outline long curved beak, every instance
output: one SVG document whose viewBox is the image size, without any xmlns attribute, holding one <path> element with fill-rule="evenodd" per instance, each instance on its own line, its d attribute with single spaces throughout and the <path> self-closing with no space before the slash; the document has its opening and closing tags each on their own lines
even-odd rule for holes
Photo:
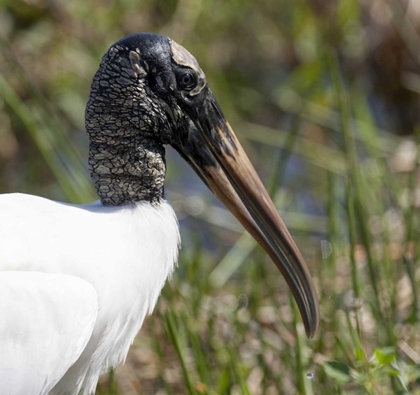
<svg viewBox="0 0 420 395">
<path fill-rule="evenodd" d="M 263 248 L 271 258 L 283 275 L 290 288 L 299 308 L 304 324 L 307 336 L 312 339 L 317 329 L 319 322 L 319 310 L 317 294 L 308 269 L 296 245 L 251 163 L 209 89 L 204 105 L 196 107 L 189 115 L 195 126 L 190 128 L 185 141 L 173 145 L 181 155 L 193 168 L 210 189 L 226 206 Z"/>
</svg>

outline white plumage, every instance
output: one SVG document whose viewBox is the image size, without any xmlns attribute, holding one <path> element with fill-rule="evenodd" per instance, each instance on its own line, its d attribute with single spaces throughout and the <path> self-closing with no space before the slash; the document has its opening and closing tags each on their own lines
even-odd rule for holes
<svg viewBox="0 0 420 395">
<path fill-rule="evenodd" d="M 87 394 L 95 390 L 99 375 L 105 370 L 123 361 L 134 338 L 141 326 L 145 315 L 152 312 L 160 292 L 177 259 L 179 240 L 178 224 L 171 206 L 165 201 L 156 206 L 145 203 L 120 207 L 104 207 L 101 203 L 79 206 L 60 203 L 29 195 L 9 194 L 0 196 L 0 388 L 0 395 L 46 395 L 54 384 L 53 394 Z M 44 317 L 44 322 L 37 322 L 38 317 Z"/>
<path fill-rule="evenodd" d="M 35 394 L 47 394 L 77 359 L 85 347 L 91 335 L 97 316 L 98 307 L 96 290 L 86 281 L 76 277 L 67 275 L 32 272 L 5 271 L 0 274 L 0 301 L 8 301 L 0 305 L 1 320 L 0 325 L 0 380 L 1 386 L 0 393 L 12 395 Z"/>
</svg>

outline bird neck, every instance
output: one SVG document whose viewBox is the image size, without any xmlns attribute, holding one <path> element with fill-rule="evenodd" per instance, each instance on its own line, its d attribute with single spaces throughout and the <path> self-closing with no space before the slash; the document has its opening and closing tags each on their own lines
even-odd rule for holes
<svg viewBox="0 0 420 395">
<path fill-rule="evenodd" d="M 164 146 L 156 139 L 157 133 L 161 128 L 153 119 L 152 109 L 142 83 L 139 79 L 139 70 L 134 71 L 128 57 L 118 55 L 124 48 L 116 47 L 104 56 L 93 81 L 89 98 L 86 108 L 86 129 L 90 140 L 89 163 L 91 176 L 98 194 L 103 204 L 109 206 L 116 206 L 146 201 L 156 204 L 163 199 L 166 168 Z"/>
<path fill-rule="evenodd" d="M 91 176 L 100 199 L 104 205 L 111 206 L 130 204 L 142 201 L 147 201 L 153 204 L 157 204 L 163 199 L 165 174 L 166 174 L 165 151 L 164 147 L 155 140 L 150 138 L 131 137 L 116 144 L 115 141 L 104 142 L 99 144 L 91 141 L 89 155 L 89 164 Z"/>
</svg>

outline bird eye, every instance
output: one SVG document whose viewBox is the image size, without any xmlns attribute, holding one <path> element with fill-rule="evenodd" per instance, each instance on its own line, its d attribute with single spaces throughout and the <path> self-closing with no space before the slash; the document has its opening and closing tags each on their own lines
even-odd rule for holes
<svg viewBox="0 0 420 395">
<path fill-rule="evenodd" d="M 197 84 L 195 75 L 191 73 L 185 73 L 178 76 L 178 83 L 183 90 L 187 90 L 188 91 L 193 89 L 196 85 Z"/>
</svg>

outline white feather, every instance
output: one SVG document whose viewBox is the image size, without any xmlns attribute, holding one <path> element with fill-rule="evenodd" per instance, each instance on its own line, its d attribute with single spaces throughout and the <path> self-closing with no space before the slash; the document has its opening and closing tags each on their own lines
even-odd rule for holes
<svg viewBox="0 0 420 395">
<path fill-rule="evenodd" d="M 91 336 L 96 319 L 98 306 L 96 291 L 87 281 L 72 276 L 31 272 L 0 272 L 0 339 L 0 393 L 6 395 L 46 395 L 66 372 L 69 366 L 76 362 Z"/>
<path fill-rule="evenodd" d="M 123 361 L 134 338 L 141 326 L 145 315 L 152 312 L 166 279 L 173 269 L 178 256 L 179 234 L 177 220 L 169 203 L 164 201 L 156 207 L 144 202 L 132 206 L 114 207 L 105 207 L 100 203 L 78 206 L 55 202 L 29 195 L 11 194 L 0 196 L 0 271 L 26 271 L 70 275 L 87 281 L 95 289 L 98 301 L 98 315 L 90 338 L 77 361 L 72 365 L 66 366 L 66 372 L 50 394 L 89 394 L 95 391 L 98 378 L 101 373 Z M 28 356 L 35 365 L 41 356 L 30 350 Z M 0 319 L 8 321 L 7 310 Z M 33 314 L 28 307 L 28 315 Z M 0 347 L 4 340 L 0 337 Z"/>
</svg>

